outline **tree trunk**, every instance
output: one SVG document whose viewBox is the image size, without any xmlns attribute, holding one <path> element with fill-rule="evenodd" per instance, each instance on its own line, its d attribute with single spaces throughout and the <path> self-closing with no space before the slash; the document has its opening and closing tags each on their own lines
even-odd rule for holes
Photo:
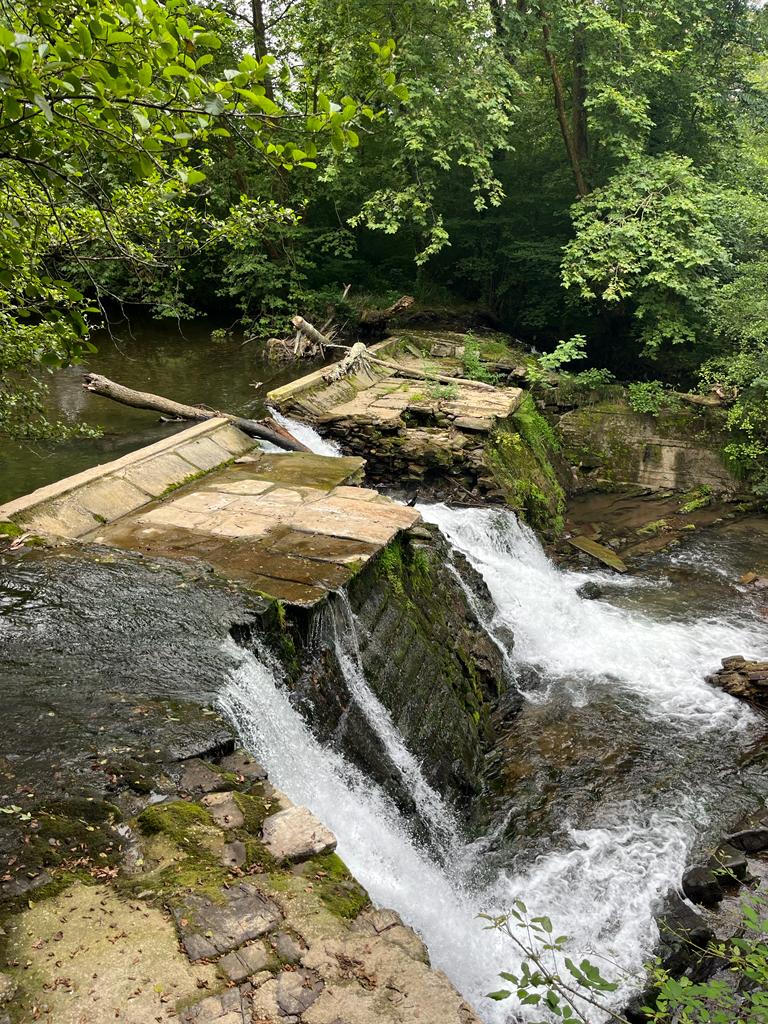
<svg viewBox="0 0 768 1024">
<path fill-rule="evenodd" d="M 84 375 L 83 389 L 131 407 L 145 409 L 176 418 L 200 421 L 221 417 L 228 419 L 232 424 L 250 436 L 268 441 L 281 448 L 291 451 L 310 452 L 308 448 L 296 439 L 283 427 L 270 419 L 270 427 L 259 421 L 239 417 L 216 410 L 183 404 L 154 394 L 137 391 L 123 386 L 101 375 L 89 373 Z"/>
<path fill-rule="evenodd" d="M 539 17 L 541 23 L 545 57 L 550 70 L 553 85 L 555 109 L 579 196 L 584 197 L 590 192 L 585 179 L 576 144 L 566 110 L 563 84 L 557 61 L 552 44 L 548 16 L 540 6 Z"/>
<path fill-rule="evenodd" d="M 587 112 L 586 113 L 587 84 L 585 64 L 586 56 L 586 47 L 583 26 L 577 26 L 574 35 L 574 64 L 572 86 L 572 111 L 571 120 L 575 151 L 579 164 L 583 169 L 588 159 Z"/>
<path fill-rule="evenodd" d="M 257 59 L 261 60 L 267 53 L 266 29 L 264 17 L 262 0 L 251 0 L 254 52 Z M 266 75 L 263 82 L 267 98 L 274 101 L 274 91 L 270 77 Z"/>
</svg>

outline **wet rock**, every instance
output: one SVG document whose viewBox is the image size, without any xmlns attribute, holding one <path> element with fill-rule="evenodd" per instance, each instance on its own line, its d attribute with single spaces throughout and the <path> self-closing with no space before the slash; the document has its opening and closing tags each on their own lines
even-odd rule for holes
<svg viewBox="0 0 768 1024">
<path fill-rule="evenodd" d="M 704 918 L 692 908 L 687 905 L 677 893 L 671 893 L 667 898 L 664 914 L 658 919 L 660 936 L 658 952 L 663 968 L 675 977 L 679 977 L 690 967 L 698 961 L 698 950 L 706 947 L 710 940 L 714 937 L 714 933 Z"/>
<path fill-rule="evenodd" d="M 732 656 L 722 659 L 722 668 L 715 673 L 707 677 L 707 682 L 723 689 L 734 697 L 747 700 L 762 707 L 768 707 L 768 661 L 747 661 L 743 656 Z"/>
<path fill-rule="evenodd" d="M 244 816 L 232 792 L 222 792 L 218 793 L 212 793 L 202 798 L 201 802 L 210 812 L 216 823 L 224 829 L 233 829 L 242 827 L 244 823 Z"/>
<path fill-rule="evenodd" d="M 245 864 L 247 856 L 246 848 L 244 843 L 239 841 L 235 841 L 224 845 L 222 853 L 221 862 L 224 867 L 231 868 L 242 868 Z"/>
<path fill-rule="evenodd" d="M 284 971 L 279 975 L 276 995 L 278 1006 L 283 1014 L 300 1016 L 314 1003 L 321 993 L 324 987 L 324 983 L 314 971 L 307 969 L 301 969 L 294 971 Z"/>
<path fill-rule="evenodd" d="M 199 758 L 192 758 L 182 763 L 182 773 L 179 785 L 180 790 L 196 797 L 207 794 L 227 789 L 227 784 L 221 775 Z"/>
<path fill-rule="evenodd" d="M 243 947 L 224 956 L 219 962 L 219 966 L 231 981 L 238 983 L 267 969 L 270 960 L 269 955 L 264 946 L 259 943 L 255 943 Z"/>
<path fill-rule="evenodd" d="M 729 875 L 741 880 L 745 879 L 748 871 L 748 862 L 744 852 L 728 843 L 723 843 L 717 848 L 710 862 L 710 866 L 724 875 Z"/>
<path fill-rule="evenodd" d="M 682 880 L 682 888 L 686 897 L 693 902 L 709 907 L 715 906 L 723 897 L 723 890 L 717 875 L 711 867 L 705 866 L 698 866 L 687 869 Z"/>
<path fill-rule="evenodd" d="M 274 930 L 282 920 L 280 909 L 253 884 L 244 882 L 239 885 L 221 892 L 221 903 L 202 896 L 190 895 L 171 909 L 180 932 L 182 944 L 191 960 L 210 959 L 233 950 Z"/>
<path fill-rule="evenodd" d="M 768 850 L 768 812 L 762 810 L 745 817 L 730 835 L 726 837 L 729 844 L 737 849 L 746 853 L 756 853 Z"/>
<path fill-rule="evenodd" d="M 264 781 L 267 777 L 267 771 L 245 751 L 240 749 L 220 760 L 221 767 L 227 771 L 232 772 L 250 781 Z"/>
<path fill-rule="evenodd" d="M 291 807 L 267 818 L 263 823 L 263 841 L 269 852 L 278 860 L 287 860 L 298 862 L 335 850 L 337 841 L 333 833 L 318 821 L 306 807 Z"/>
<path fill-rule="evenodd" d="M 600 587 L 600 585 L 593 581 L 588 581 L 581 585 L 576 592 L 581 598 L 588 600 L 593 600 L 601 598 L 604 594 L 603 588 Z"/>
</svg>

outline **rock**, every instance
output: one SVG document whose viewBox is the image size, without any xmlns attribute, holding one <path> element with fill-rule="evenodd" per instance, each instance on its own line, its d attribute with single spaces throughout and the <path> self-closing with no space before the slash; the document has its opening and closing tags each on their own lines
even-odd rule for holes
<svg viewBox="0 0 768 1024">
<path fill-rule="evenodd" d="M 232 772 L 250 781 L 264 781 L 267 777 L 267 771 L 245 751 L 240 749 L 228 756 L 223 758 L 220 763 L 222 768 L 227 771 Z"/>
<path fill-rule="evenodd" d="M 274 934 L 272 938 L 272 945 L 277 955 L 283 963 L 294 964 L 298 963 L 303 955 L 304 949 L 288 932 L 281 931 Z"/>
<path fill-rule="evenodd" d="M 706 947 L 715 934 L 704 918 L 685 903 L 677 893 L 670 893 L 667 898 L 665 911 L 658 920 L 660 936 L 658 954 L 661 960 L 663 968 L 675 977 L 679 977 L 698 960 L 698 950 Z"/>
<path fill-rule="evenodd" d="M 748 853 L 756 853 L 768 850 L 768 824 L 765 825 L 746 829 L 733 833 L 727 837 L 729 843 L 733 846 Z"/>
<path fill-rule="evenodd" d="M 298 862 L 336 850 L 337 838 L 304 807 L 291 807 L 265 819 L 262 826 L 264 844 L 272 855 L 278 860 L 287 860 Z"/>
<path fill-rule="evenodd" d="M 748 862 L 744 853 L 728 843 L 723 843 L 718 847 L 709 863 L 710 867 L 723 873 L 723 878 L 727 875 L 735 876 L 739 880 L 745 879 L 748 871 Z"/>
<path fill-rule="evenodd" d="M 224 845 L 222 853 L 221 862 L 224 867 L 231 868 L 242 868 L 246 861 L 247 853 L 245 844 L 239 841 L 235 841 Z"/>
<path fill-rule="evenodd" d="M 218 791 L 227 789 L 227 782 L 207 764 L 199 758 L 193 758 L 181 763 L 183 768 L 179 786 L 180 790 L 196 797 Z"/>
<path fill-rule="evenodd" d="M 201 802 L 210 812 L 216 823 L 224 829 L 232 829 L 242 827 L 245 821 L 244 816 L 238 805 L 232 792 L 210 793 L 202 798 Z"/>
<path fill-rule="evenodd" d="M 682 888 L 686 897 L 693 902 L 709 907 L 715 906 L 723 897 L 723 890 L 717 876 L 712 868 L 708 866 L 698 866 L 687 869 L 682 880 Z"/>
<path fill-rule="evenodd" d="M 733 656 L 722 659 L 722 668 L 707 678 L 707 682 L 724 690 L 732 696 L 749 701 L 761 707 L 768 707 L 768 661 L 747 661 L 743 656 Z"/>
<path fill-rule="evenodd" d="M 324 983 L 314 971 L 307 969 L 300 969 L 295 971 L 282 971 L 278 978 L 277 995 L 277 1002 L 282 1014 L 300 1016 L 314 1003 L 324 988 Z"/>
<path fill-rule="evenodd" d="M 592 581 L 588 581 L 581 585 L 576 592 L 581 598 L 588 600 L 593 600 L 601 598 L 603 596 L 604 592 L 600 585 Z"/>
<path fill-rule="evenodd" d="M 191 960 L 210 959 L 233 950 L 274 930 L 281 922 L 282 916 L 276 904 L 268 898 L 253 884 L 244 882 L 239 885 L 221 892 L 221 903 L 202 896 L 192 895 L 186 897 L 171 909 L 180 932 L 182 944 Z"/>
<path fill-rule="evenodd" d="M 268 966 L 270 958 L 264 946 L 258 943 L 254 943 L 227 954 L 219 962 L 219 966 L 231 981 L 238 983 L 265 970 Z"/>
<path fill-rule="evenodd" d="M 4 973 L 0 973 L 0 1006 L 9 1003 L 15 995 L 17 986 L 15 981 L 8 975 Z"/>
<path fill-rule="evenodd" d="M 185 1024 L 244 1024 L 251 1019 L 249 1000 L 238 988 L 231 988 L 220 994 L 209 996 L 181 1012 L 178 1019 Z"/>
</svg>

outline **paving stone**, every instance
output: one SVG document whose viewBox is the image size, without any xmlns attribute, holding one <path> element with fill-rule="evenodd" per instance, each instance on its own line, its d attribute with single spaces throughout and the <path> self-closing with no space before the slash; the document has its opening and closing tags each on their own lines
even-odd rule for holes
<svg viewBox="0 0 768 1024">
<path fill-rule="evenodd" d="M 263 841 L 269 852 L 278 860 L 286 860 L 297 862 L 335 850 L 337 843 L 336 837 L 305 807 L 291 807 L 265 819 L 262 826 Z"/>
<path fill-rule="evenodd" d="M 102 479 L 80 488 L 74 497 L 78 505 L 99 518 L 110 522 L 147 504 L 150 498 L 147 492 L 138 488 L 128 481 L 116 476 L 107 476 Z"/>
<path fill-rule="evenodd" d="M 265 970 L 270 962 L 269 954 L 262 944 L 255 943 L 231 952 L 223 957 L 219 962 L 219 966 L 231 981 L 238 983 Z"/>
<path fill-rule="evenodd" d="M 227 829 L 240 828 L 244 823 L 244 815 L 237 803 L 232 792 L 217 792 L 208 794 L 202 798 L 201 802 L 209 811 L 217 824 L 221 827 Z"/>
<path fill-rule="evenodd" d="M 183 769 L 179 785 L 181 790 L 196 796 L 207 794 L 227 789 L 229 785 L 224 778 L 198 757 L 182 762 Z"/>
<path fill-rule="evenodd" d="M 260 495 L 274 487 L 275 483 L 273 481 L 258 479 L 245 479 L 244 478 L 231 480 L 225 479 L 219 479 L 212 483 L 206 488 L 220 493 L 225 493 L 237 495 Z"/>
<path fill-rule="evenodd" d="M 310 1007 L 322 992 L 324 984 L 317 974 L 313 971 L 308 969 L 301 969 L 294 971 L 282 971 L 278 977 L 276 999 L 282 1013 L 286 1015 L 294 1015 L 298 1017 Z"/>
<path fill-rule="evenodd" d="M 188 895 L 171 908 L 180 932 L 182 944 L 191 960 L 210 959 L 229 952 L 276 929 L 280 925 L 282 918 L 279 908 L 252 883 L 243 882 L 221 892 L 221 904 L 202 896 Z"/>
<path fill-rule="evenodd" d="M 169 503 L 167 507 L 174 508 L 179 508 L 189 511 L 213 514 L 224 510 L 237 500 L 237 496 L 216 491 L 203 490 L 193 492 L 180 496 Z"/>
</svg>

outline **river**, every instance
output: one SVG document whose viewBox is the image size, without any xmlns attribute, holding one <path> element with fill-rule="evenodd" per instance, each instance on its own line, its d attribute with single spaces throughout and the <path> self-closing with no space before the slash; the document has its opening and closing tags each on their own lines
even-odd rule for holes
<svg viewBox="0 0 768 1024">
<path fill-rule="evenodd" d="M 508 937 L 483 927 L 477 913 L 501 914 L 519 897 L 533 914 L 548 914 L 575 960 L 586 955 L 622 984 L 617 1004 L 637 985 L 656 938 L 654 913 L 667 890 L 677 887 L 691 851 L 717 840 L 734 817 L 768 795 L 763 754 L 764 724 L 745 707 L 702 681 L 726 654 L 764 656 L 768 630 L 757 604 L 736 581 L 765 554 L 765 520 L 738 522 L 703 533 L 674 552 L 650 557 L 632 577 L 558 570 L 546 556 L 535 536 L 509 512 L 423 505 L 420 510 L 483 575 L 493 598 L 496 613 L 484 624 L 505 650 L 508 672 L 524 698 L 522 711 L 505 723 L 488 768 L 493 784 L 489 819 L 478 834 L 469 834 L 421 775 L 420 765 L 367 685 L 355 654 L 355 617 L 343 609 L 336 649 L 352 693 L 384 742 L 433 837 L 427 849 L 387 796 L 336 750 L 320 745 L 289 699 L 278 668 L 263 649 L 239 649 L 226 633 L 243 611 L 235 597 L 174 580 L 151 567 L 55 559 L 44 553 L 6 557 L 0 567 L 0 698 L 12 708 L 17 737 L 37 736 L 32 746 L 42 775 L 48 758 L 62 758 L 78 704 L 104 701 L 103 677 L 138 691 L 215 700 L 237 725 L 245 742 L 294 801 L 309 805 L 338 835 L 340 853 L 377 903 L 393 907 L 422 934 L 433 958 L 489 1024 L 513 1020 L 514 1007 L 485 998 L 517 960 Z M 245 390 L 251 378 L 267 379 L 267 372 L 238 340 L 211 370 L 194 342 L 183 342 L 184 359 L 168 338 L 154 349 L 147 340 L 131 349 L 135 374 L 120 363 L 120 381 L 255 414 L 260 403 Z M 6 453 L 6 497 L 155 439 L 162 431 L 150 414 L 99 406 L 110 442 L 77 442 L 41 467 Z M 58 378 L 53 396 L 72 398 L 71 415 L 90 403 L 70 371 Z M 603 598 L 588 602 L 576 593 L 586 578 L 601 583 Z M 108 374 L 113 363 L 95 359 L 91 368 Z"/>
</svg>

